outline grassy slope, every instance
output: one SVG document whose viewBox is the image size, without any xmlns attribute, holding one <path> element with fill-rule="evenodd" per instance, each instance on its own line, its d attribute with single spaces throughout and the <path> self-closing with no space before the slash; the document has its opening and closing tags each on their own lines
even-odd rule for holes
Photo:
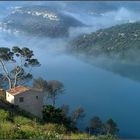
<svg viewBox="0 0 140 140">
<path fill-rule="evenodd" d="M 6 138 L 9 139 L 17 138 L 19 139 L 40 138 L 45 139 L 56 138 L 60 138 L 63 136 L 60 134 L 66 133 L 66 128 L 63 126 L 55 124 L 45 124 L 38 118 L 25 111 L 24 111 L 17 107 L 13 105 L 12 105 L 4 100 L 3 99 L 3 95 L 4 94 L 0 93 L 1 97 L 0 95 L 0 139 Z"/>
<path fill-rule="evenodd" d="M 18 108 L 3 100 L 3 93 L 2 95 L 0 91 L 0 139 L 85 139 L 102 140 L 115 140 L 114 137 L 110 136 L 98 136 L 100 137 L 91 136 L 85 133 L 68 133 L 63 125 L 55 124 L 46 124 L 36 117 Z"/>
</svg>

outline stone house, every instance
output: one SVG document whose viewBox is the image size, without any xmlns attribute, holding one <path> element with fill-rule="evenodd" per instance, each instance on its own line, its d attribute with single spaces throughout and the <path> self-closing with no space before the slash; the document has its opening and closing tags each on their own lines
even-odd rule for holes
<svg viewBox="0 0 140 140">
<path fill-rule="evenodd" d="M 43 92 L 41 90 L 28 87 L 22 86 L 18 86 L 16 87 L 11 89 L 7 91 L 6 92 L 6 100 L 12 104 L 17 105 L 22 109 L 27 111 L 34 115 L 40 117 L 41 119 L 42 115 L 43 101 L 43 96 L 44 98 Z"/>
</svg>

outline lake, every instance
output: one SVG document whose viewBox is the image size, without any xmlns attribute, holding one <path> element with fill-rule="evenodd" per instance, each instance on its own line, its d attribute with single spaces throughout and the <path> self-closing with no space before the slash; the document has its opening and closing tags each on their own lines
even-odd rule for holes
<svg viewBox="0 0 140 140">
<path fill-rule="evenodd" d="M 0 32 L 0 38 L 1 46 L 10 47 L 16 45 L 23 47 L 28 47 L 33 49 L 36 56 L 39 60 L 42 65 L 40 68 L 34 68 L 33 71 L 34 76 L 37 77 L 41 76 L 47 80 L 55 80 L 53 79 L 59 80 L 64 83 L 65 89 L 65 94 L 59 96 L 56 102 L 58 106 L 65 104 L 69 105 L 72 110 L 78 106 L 82 106 L 86 112 L 86 116 L 83 121 L 80 122 L 80 128 L 83 129 L 87 126 L 90 118 L 94 116 L 99 116 L 104 122 L 109 118 L 113 118 L 117 123 L 120 130 L 119 135 L 122 137 L 140 137 L 140 107 L 139 109 L 140 101 L 140 82 L 131 80 L 131 79 L 123 77 L 119 75 L 101 68 L 95 66 L 81 60 L 73 56 L 64 53 L 64 48 L 67 42 L 67 39 L 56 39 L 40 38 L 28 36 L 23 36 L 19 34 L 11 34 L 4 32 Z"/>
</svg>

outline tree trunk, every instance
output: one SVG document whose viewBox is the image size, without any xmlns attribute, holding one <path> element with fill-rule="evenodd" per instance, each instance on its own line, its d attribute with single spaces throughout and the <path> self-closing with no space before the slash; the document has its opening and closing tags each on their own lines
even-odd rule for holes
<svg viewBox="0 0 140 140">
<path fill-rule="evenodd" d="M 12 87 L 12 83 L 10 79 L 8 79 L 9 83 L 9 89 L 13 88 Z"/>
<path fill-rule="evenodd" d="M 3 70 L 5 74 L 9 84 L 9 89 L 13 88 L 12 87 L 12 82 L 10 78 L 9 74 L 3 61 L 0 59 L 0 62 Z"/>
</svg>

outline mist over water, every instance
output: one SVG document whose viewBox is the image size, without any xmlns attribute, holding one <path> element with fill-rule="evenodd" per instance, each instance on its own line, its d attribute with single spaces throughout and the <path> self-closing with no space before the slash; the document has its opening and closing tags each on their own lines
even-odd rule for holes
<svg viewBox="0 0 140 140">
<path fill-rule="evenodd" d="M 87 61 L 74 56 L 66 53 L 66 47 L 71 39 L 83 33 L 89 33 L 97 30 L 103 28 L 109 27 L 118 24 L 130 22 L 139 21 L 140 20 L 139 13 L 132 8 L 131 8 L 129 4 L 121 4 L 121 3 L 116 6 L 111 3 L 104 3 L 111 8 L 109 10 L 105 9 L 95 13 L 90 4 L 87 3 L 85 9 L 83 9 L 82 4 L 75 4 L 68 2 L 63 2 L 54 4 L 50 2 L 35 2 L 31 5 L 40 5 L 45 3 L 47 5 L 60 6 L 62 12 L 68 15 L 70 15 L 79 20 L 88 26 L 83 27 L 71 28 L 69 30 L 70 37 L 64 38 L 53 39 L 45 37 L 37 37 L 25 34 L 18 32 L 14 32 L 0 31 L 0 42 L 2 47 L 10 47 L 14 46 L 27 47 L 31 48 L 34 52 L 35 55 L 41 63 L 41 67 L 33 69 L 34 79 L 40 76 L 49 80 L 59 80 L 63 82 L 66 90 L 65 94 L 58 97 L 57 104 L 59 106 L 66 104 L 70 105 L 70 108 L 73 109 L 78 106 L 82 106 L 86 112 L 86 118 L 81 122 L 79 127 L 83 130 L 87 126 L 89 119 L 93 116 L 99 116 L 105 121 L 109 118 L 113 118 L 117 123 L 120 129 L 119 135 L 123 137 L 140 137 L 140 126 L 139 128 L 140 120 L 140 111 L 139 107 L 140 95 L 140 84 L 138 80 L 136 81 L 132 78 L 125 77 L 112 72 L 108 71 L 108 69 L 104 69 L 104 66 L 111 63 L 106 63 L 105 59 L 102 61 L 98 59 L 94 59 L 92 63 Z M 13 8 L 17 6 L 26 6 L 29 2 L 18 3 L 20 2 L 12 2 L 13 4 L 6 5 L 4 2 L 0 2 L 0 11 L 5 11 L 2 9 L 9 9 Z M 125 66 L 121 63 L 122 67 L 115 65 L 114 69 L 119 70 Z M 133 75 L 136 72 L 133 68 L 128 75 L 131 74 Z M 4 14 L 0 14 L 0 21 L 4 18 Z M 98 6 L 101 4 L 95 4 Z M 135 6 L 138 4 L 136 2 Z M 137 72 L 139 69 L 137 67 Z M 139 75 L 139 72 L 136 73 Z"/>
</svg>

